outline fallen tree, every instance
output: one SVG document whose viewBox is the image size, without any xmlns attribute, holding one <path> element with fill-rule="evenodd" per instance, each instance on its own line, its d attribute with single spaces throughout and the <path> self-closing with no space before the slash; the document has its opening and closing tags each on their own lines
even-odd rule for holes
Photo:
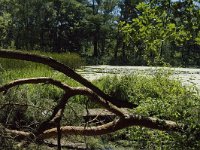
<svg viewBox="0 0 200 150">
<path fill-rule="evenodd" d="M 140 115 L 128 113 L 123 111 L 120 107 L 127 107 L 131 108 L 136 105 L 129 102 L 125 102 L 121 100 L 112 97 L 106 94 L 98 88 L 91 83 L 91 82 L 84 78 L 68 67 L 61 63 L 60 63 L 53 59 L 48 57 L 31 54 L 24 53 L 17 51 L 0 50 L 0 57 L 5 58 L 23 60 L 35 62 L 44 64 L 53 68 L 54 69 L 63 73 L 67 76 L 71 78 L 85 86 L 86 87 L 72 87 L 66 84 L 51 78 L 42 77 L 38 78 L 19 79 L 6 84 L 0 86 L 0 91 L 5 93 L 10 89 L 14 87 L 26 84 L 50 84 L 55 86 L 63 90 L 64 92 L 57 104 L 54 108 L 51 116 L 47 119 L 39 124 L 36 130 L 30 132 L 13 129 L 9 129 L 3 126 L 4 131 L 17 139 L 30 141 L 31 140 L 37 141 L 54 137 L 57 137 L 58 141 L 58 149 L 61 149 L 61 145 L 60 141 L 62 136 L 69 135 L 79 135 L 92 136 L 106 134 L 125 128 L 132 126 L 140 126 L 149 128 L 154 129 L 169 131 L 182 132 L 188 128 L 186 125 L 177 123 L 177 122 L 166 120 L 162 120 L 158 118 L 140 116 Z M 60 124 L 66 105 L 71 97 L 75 96 L 78 95 L 83 95 L 87 97 L 92 101 L 98 103 L 109 111 L 113 113 L 118 117 L 108 123 L 101 125 L 89 127 L 81 126 L 67 126 L 69 125 L 62 126 Z"/>
</svg>

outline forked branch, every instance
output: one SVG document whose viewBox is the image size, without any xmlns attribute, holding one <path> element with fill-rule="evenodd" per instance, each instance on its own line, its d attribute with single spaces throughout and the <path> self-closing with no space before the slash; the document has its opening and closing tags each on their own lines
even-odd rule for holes
<svg viewBox="0 0 200 150">
<path fill-rule="evenodd" d="M 44 56 L 40 56 L 35 54 L 21 53 L 23 52 L 16 51 L 0 50 L 0 57 L 3 58 L 15 59 L 22 60 L 30 61 L 43 64 L 48 66 L 58 71 L 63 73 L 67 76 L 71 78 L 80 83 L 86 87 L 90 89 L 107 101 L 119 107 L 123 107 L 132 108 L 134 107 L 133 103 L 127 102 L 111 97 L 110 96 L 106 94 L 97 87 L 92 84 L 91 82 L 84 78 L 73 70 L 67 66 L 49 57 Z"/>
<path fill-rule="evenodd" d="M 35 78 L 19 79 L 6 84 L 2 86 L 0 86 L 0 92 L 6 92 L 10 89 L 16 86 L 27 84 L 37 84 L 42 83 L 47 84 L 51 84 L 63 90 L 70 95 L 70 97 L 74 96 L 75 95 L 83 95 L 87 96 L 93 101 L 98 103 L 109 110 L 110 111 L 117 115 L 121 117 L 125 116 L 124 112 L 119 108 L 109 102 L 106 101 L 91 90 L 87 88 L 79 87 L 71 87 L 57 80 L 51 78 L 43 77 L 38 77 L 40 78 Z"/>
<path fill-rule="evenodd" d="M 40 124 L 39 128 L 34 132 L 28 132 L 8 129 L 4 127 L 4 131 L 9 134 L 13 135 L 22 139 L 24 138 L 33 139 L 33 138 L 40 139 L 44 139 L 49 138 L 56 137 L 59 130 L 63 135 L 81 135 L 92 136 L 106 134 L 128 127 L 133 126 L 140 126 L 149 128 L 154 129 L 170 131 L 182 131 L 186 128 L 183 124 L 179 124 L 173 121 L 161 120 L 157 118 L 148 117 L 144 117 L 139 115 L 127 114 L 118 107 L 134 106 L 128 102 L 124 102 L 120 100 L 116 100 L 103 92 L 97 87 L 87 80 L 65 65 L 60 63 L 53 59 L 48 57 L 40 56 L 33 54 L 25 54 L 20 52 L 14 51 L 0 50 L 0 57 L 30 61 L 44 64 L 49 66 L 56 70 L 61 72 L 75 80 L 86 87 L 71 87 L 61 82 L 51 78 L 38 78 L 22 79 L 11 82 L 0 87 L 0 92 L 5 92 L 14 87 L 25 84 L 37 84 L 41 83 L 54 85 L 63 90 L 64 90 L 64 94 L 61 99 L 57 104 L 54 109 L 53 113 L 47 120 Z M 89 97 L 93 101 L 98 103 L 119 117 L 111 122 L 102 125 L 90 127 L 76 126 L 64 126 L 60 127 L 60 124 L 56 124 L 56 121 L 60 121 L 64 111 L 66 103 L 67 103 L 69 98 L 76 95 L 83 95 Z"/>
<path fill-rule="evenodd" d="M 62 126 L 61 129 L 62 135 L 76 135 L 93 136 L 106 134 L 114 132 L 118 130 L 132 126 L 139 126 L 146 127 L 151 129 L 155 129 L 165 131 L 172 131 L 181 132 L 185 130 L 186 129 L 184 125 L 183 124 L 179 124 L 175 122 L 166 120 L 162 120 L 157 118 L 138 116 L 140 115 L 130 115 L 125 118 L 120 118 L 108 123 L 98 126 L 87 127 L 77 126 Z M 57 136 L 57 128 L 54 128 L 46 130 L 44 132 L 40 134 L 37 138 L 42 139 L 47 139 L 52 138 Z M 13 135 L 23 138 L 30 138 L 32 135 L 32 133 L 28 132 L 12 130 L 6 129 L 7 132 Z"/>
</svg>

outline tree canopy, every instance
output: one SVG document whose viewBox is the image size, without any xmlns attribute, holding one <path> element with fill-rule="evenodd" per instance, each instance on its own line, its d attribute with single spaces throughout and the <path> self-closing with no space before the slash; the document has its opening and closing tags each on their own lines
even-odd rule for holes
<svg viewBox="0 0 200 150">
<path fill-rule="evenodd" d="M 121 64 L 144 65 L 165 65 L 167 64 L 179 66 L 187 66 L 194 65 L 199 66 L 199 38 L 200 33 L 199 28 L 200 17 L 199 0 L 191 0 L 175 1 L 169 0 L 165 1 L 157 0 L 134 1 L 124 0 L 73 0 L 31 0 L 27 1 L 15 0 L 1 0 L 0 5 L 1 9 L 0 14 L 0 46 L 3 48 L 11 48 L 24 50 L 36 50 L 60 52 L 76 52 L 89 58 L 93 57 L 93 63 Z"/>
</svg>

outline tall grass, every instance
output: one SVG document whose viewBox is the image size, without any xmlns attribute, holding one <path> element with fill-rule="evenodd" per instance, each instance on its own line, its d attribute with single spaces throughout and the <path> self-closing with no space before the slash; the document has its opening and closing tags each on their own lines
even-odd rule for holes
<svg viewBox="0 0 200 150">
<path fill-rule="evenodd" d="M 33 51 L 33 53 L 37 54 L 51 57 L 68 66 L 72 68 L 73 69 L 75 69 L 85 65 L 85 61 L 84 59 L 80 57 L 81 56 L 75 53 L 65 52 L 67 53 L 63 53 L 47 52 Z"/>
<path fill-rule="evenodd" d="M 135 149 L 200 149 L 199 137 L 198 132 L 200 120 L 200 97 L 197 93 L 199 92 L 194 90 L 194 88 L 190 87 L 186 87 L 182 85 L 180 81 L 176 80 L 170 79 L 170 73 L 163 71 L 159 71 L 153 76 L 145 76 L 140 74 L 131 76 L 126 76 L 121 78 L 117 77 L 107 77 L 96 81 L 96 85 L 103 89 L 107 93 L 113 96 L 127 101 L 127 100 L 139 105 L 137 108 L 130 110 L 131 113 L 138 114 L 145 116 L 155 117 L 163 119 L 175 121 L 179 123 L 183 123 L 190 126 L 192 128 L 184 133 L 177 133 L 158 131 L 144 128 L 140 127 L 134 127 L 117 132 L 113 134 L 109 140 L 113 140 L 116 145 L 116 141 L 123 140 L 117 144 L 120 146 L 127 146 L 126 143 L 131 147 L 135 147 Z"/>
<path fill-rule="evenodd" d="M 0 110 L 1 117 L 0 118 L 1 123 L 8 124 L 18 123 L 19 126 L 24 126 L 32 122 L 38 122 L 43 120 L 50 115 L 53 107 L 60 98 L 63 91 L 53 86 L 40 84 L 38 85 L 25 85 L 14 88 L 8 91 L 6 95 L 0 94 L 0 107 L 7 103 L 11 104 Z M 80 84 L 70 79 L 61 73 L 52 69 L 47 66 L 37 63 L 29 62 L 25 61 L 8 59 L 4 59 L 0 58 L 0 86 L 11 81 L 24 78 L 39 77 L 50 77 L 58 80 L 67 84 L 71 86 L 76 86 Z M 54 53 L 47 53 L 36 51 L 32 51 L 31 53 L 48 56 L 53 58 L 57 60 L 74 69 L 80 67 L 84 65 L 84 61 L 79 55 L 72 53 L 64 53 L 60 54 Z"/>
<path fill-rule="evenodd" d="M 30 51 L 25 51 L 23 52 L 30 53 L 51 57 L 68 66 L 73 69 L 75 69 L 80 67 L 84 65 L 85 65 L 85 63 L 84 59 L 79 56 L 78 54 L 74 53 L 54 53 L 46 52 L 34 51 L 28 52 Z M 9 69 L 13 70 L 25 68 L 33 68 L 31 69 L 38 68 L 42 68 L 45 66 L 37 63 L 30 62 L 19 60 L 8 59 L 0 58 L 0 71 L 5 70 L 9 70 Z"/>
<path fill-rule="evenodd" d="M 200 108 L 200 98 L 194 91 L 187 87 L 182 86 L 181 82 L 169 78 L 171 73 L 159 71 L 153 76 L 144 76 L 139 74 L 137 75 L 121 77 L 106 77 L 93 82 L 105 92 L 115 97 L 125 100 L 127 100 L 139 105 L 137 108 L 130 110 L 130 112 L 146 116 L 158 117 L 162 119 L 166 119 L 188 124 L 195 127 L 199 124 Z M 48 117 L 52 113 L 52 109 L 55 105 L 63 92 L 54 86 L 44 85 L 24 85 L 8 91 L 6 95 L 0 94 L 0 105 L 8 103 L 16 103 L 21 105 L 9 105 L 0 110 L 0 122 L 8 126 L 12 124 L 16 128 L 29 130 L 37 126 L 39 122 Z M 103 144 L 107 144 L 107 147 L 131 147 L 131 149 L 200 149 L 200 144 L 194 132 L 190 131 L 183 133 L 174 133 L 152 130 L 140 127 L 133 127 L 131 128 L 122 130 L 109 135 L 90 139 L 89 143 L 95 150 L 95 145 L 101 147 L 99 143 Z M 21 61 L 14 61 L 1 59 L 0 84 L 1 85 L 15 79 L 22 78 L 43 76 L 44 77 L 51 77 L 64 82 L 72 86 L 78 86 L 79 84 L 71 80 L 60 73 L 42 65 Z M 81 124 L 81 117 L 76 117 L 85 107 L 83 101 L 88 101 L 82 97 L 76 97 L 70 101 L 70 106 L 65 112 L 64 120 L 63 124 Z M 48 54 L 57 59 L 63 60 L 64 62 L 69 55 L 64 59 L 61 54 Z"/>
</svg>

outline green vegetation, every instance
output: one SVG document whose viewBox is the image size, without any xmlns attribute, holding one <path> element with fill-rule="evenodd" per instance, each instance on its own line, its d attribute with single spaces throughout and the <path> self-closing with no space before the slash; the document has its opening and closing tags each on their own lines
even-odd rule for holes
<svg viewBox="0 0 200 150">
<path fill-rule="evenodd" d="M 133 113 L 140 114 L 146 116 L 156 117 L 168 120 L 172 120 L 180 123 L 184 123 L 193 127 L 198 128 L 200 120 L 199 121 L 200 110 L 199 112 L 200 104 L 200 97 L 198 93 L 198 90 L 192 87 L 186 87 L 182 86 L 181 82 L 177 80 L 170 79 L 171 73 L 165 71 L 159 70 L 152 76 L 145 76 L 140 74 L 131 76 L 126 76 L 121 78 L 117 77 L 113 78 L 109 77 L 101 79 L 97 81 L 97 85 L 102 88 L 105 92 L 110 94 L 115 97 L 120 98 L 124 100 L 129 100 L 139 105 L 140 106 L 130 111 Z M 193 129 L 187 131 L 187 133 L 181 133 L 183 134 L 158 131 L 153 130 L 140 127 L 133 127 L 113 134 L 109 139 L 115 141 L 118 146 L 129 147 L 133 147 L 136 149 L 174 149 L 172 148 L 181 149 L 198 149 L 200 145 L 198 137 Z"/>
<path fill-rule="evenodd" d="M 51 57 L 68 66 L 73 69 L 80 68 L 80 67 L 85 65 L 85 60 L 78 55 L 79 54 L 73 53 L 68 53 L 70 52 L 62 53 L 53 53 L 47 52 L 35 51 L 31 51 L 32 54 L 37 54 L 47 56 L 47 57 Z M 18 60 L 13 60 L 5 59 L 1 58 L 0 61 L 0 70 L 11 70 L 16 69 L 16 71 L 20 69 L 38 69 L 38 71 L 35 71 L 40 73 L 39 69 L 41 69 L 41 73 L 42 73 L 42 69 L 44 69 L 44 66 L 36 63 L 29 62 Z M 28 51 L 24 51 L 27 52 L 28 54 Z"/>
<path fill-rule="evenodd" d="M 170 79 L 171 72 L 159 70 L 152 76 L 146 76 L 138 74 L 130 76 L 120 77 L 106 77 L 93 82 L 105 92 L 115 97 L 130 101 L 139 105 L 136 109 L 129 110 L 133 113 L 170 120 L 191 125 L 193 128 L 184 133 L 165 132 L 148 129 L 140 127 L 132 127 L 107 135 L 93 138 L 75 137 L 67 138 L 74 142 L 86 142 L 90 148 L 98 149 L 113 148 L 129 148 L 131 147 L 137 149 L 171 149 L 175 147 L 178 149 L 198 149 L 200 146 L 199 140 L 195 128 L 198 128 L 199 123 L 200 105 L 200 98 L 197 91 L 191 87 L 183 87 L 180 82 L 176 80 Z M 24 85 L 10 90 L 5 94 L 1 94 L 1 99 L 0 103 L 1 107 L 0 112 L 0 122 L 4 125 L 8 127 L 27 130 L 37 127 L 38 123 L 48 117 L 52 113 L 52 109 L 62 92 L 54 86 L 42 85 Z M 12 67 L 12 70 L 4 68 L 1 72 L 1 85 L 14 79 L 39 76 L 45 76 L 55 78 L 68 84 L 76 87 L 78 84 L 65 77 L 61 74 L 47 68 L 42 67 L 42 72 L 39 64 L 38 67 L 34 68 L 32 66 L 20 69 Z M 71 99 L 67 107 L 63 120 L 63 124 L 74 124 L 79 125 L 83 123 L 83 119 L 80 114 L 88 107 L 94 107 L 94 104 L 89 104 L 87 99 L 79 96 Z M 16 143 L 11 140 L 6 140 L 6 137 L 2 136 L 0 140 L 6 148 L 14 149 Z"/>
<path fill-rule="evenodd" d="M 154 2 L 149 4 L 144 2 L 137 4 L 136 9 L 142 14 L 137 17 L 132 19 L 131 23 L 122 22 L 122 30 L 125 35 L 126 44 L 136 46 L 138 47 L 133 51 L 136 55 L 136 60 L 138 51 L 141 53 L 138 59 L 145 61 L 148 65 L 161 65 L 164 63 L 168 63 L 173 65 L 177 65 L 177 56 L 180 60 L 180 56 L 178 56 L 178 53 L 182 53 L 183 65 L 187 65 L 191 63 L 190 61 L 196 60 L 195 56 L 192 56 L 197 47 L 192 50 L 188 50 L 187 47 L 198 45 L 198 43 L 195 39 L 194 34 L 199 31 L 198 25 L 199 23 L 199 17 L 200 15 L 192 1 L 187 1 L 180 3 L 172 3 L 169 1 L 160 1 L 158 5 Z M 179 9 L 180 5 L 182 10 L 174 10 Z M 189 60 L 191 55 L 193 60 Z M 191 20 L 196 19 L 195 22 Z M 138 48 L 140 44 L 140 49 Z M 180 47 L 184 47 L 180 49 Z"/>
<path fill-rule="evenodd" d="M 14 88 L 5 95 L 1 93 L 1 97 L 0 108 L 6 104 L 6 106 L 1 108 L 1 118 L 0 116 L 1 123 L 12 124 L 23 128 L 31 124 L 35 127 L 40 120 L 41 122 L 45 118 L 49 116 L 52 112 L 51 108 L 56 105 L 55 101 L 58 101 L 62 92 L 61 90 L 53 86 L 41 85 L 36 86 L 34 85 L 25 85 L 15 88 Z M 58 80 L 66 83 L 71 86 L 77 86 L 78 84 L 74 81 L 71 80 L 62 74 L 44 65 L 39 64 L 25 61 L 5 59 L 0 59 L 0 84 L 2 85 L 11 81 L 24 78 L 39 77 L 49 77 L 58 79 Z M 60 53 L 62 54 L 54 53 L 49 53 L 43 52 L 35 51 L 31 53 L 40 54 L 54 58 L 63 63 L 75 69 L 84 65 L 84 60 L 76 54 L 72 53 Z M 71 115 L 71 119 L 67 119 L 71 121 L 74 119 Z M 37 115 L 42 114 L 44 115 Z"/>
<path fill-rule="evenodd" d="M 20 50 L 41 55 L 49 56 L 65 64 L 74 70 L 88 64 L 136 65 L 163 66 L 200 67 L 200 0 L 183 0 L 179 1 L 171 0 L 99 0 L 29 0 L 25 1 L 17 0 L 0 0 L 0 48 L 16 50 Z M 139 127 L 133 127 L 121 130 L 109 135 L 89 138 L 76 136 L 71 136 L 66 140 L 85 142 L 92 149 L 120 148 L 151 149 L 200 149 L 199 132 L 200 99 L 199 91 L 193 87 L 185 87 L 177 80 L 172 79 L 169 72 L 159 70 L 152 76 L 138 74 L 122 77 L 106 77 L 93 82 L 106 93 L 114 97 L 139 105 L 129 112 L 151 117 L 156 117 L 162 119 L 171 120 L 188 125 L 190 128 L 183 133 L 167 132 L 158 131 Z M 43 121 L 53 113 L 52 109 L 56 104 L 63 92 L 54 86 L 50 86 L 45 84 L 27 85 L 19 86 L 0 94 L 0 123 L 5 127 L 21 130 L 28 131 L 36 129 L 41 121 Z M 71 86 L 81 86 L 80 84 L 72 80 L 60 73 L 46 66 L 36 63 L 0 58 L 0 85 L 1 85 L 20 78 L 43 77 L 50 77 L 58 80 Z M 85 125 L 81 114 L 88 108 L 94 108 L 100 106 L 89 101 L 85 96 L 76 96 L 71 98 L 64 113 L 62 124 L 75 125 Z M 5 135 L 3 127 L 0 126 L 0 149 L 16 149 L 17 141 L 14 141 L 10 135 Z M 43 149 L 43 146 L 33 144 L 28 148 L 33 149 Z"/>
<path fill-rule="evenodd" d="M 21 0 L 0 0 L 0 47 L 4 48 L 34 50 L 39 50 L 47 52 L 74 52 L 80 54 L 85 57 L 88 63 L 95 64 L 135 65 L 156 65 L 189 66 L 200 66 L 200 26 L 200 4 L 199 0 L 183 0 L 179 1 L 165 0 L 147 0 L 143 1 L 139 0 L 56 0 L 32 0 L 21 2 Z"/>
</svg>

